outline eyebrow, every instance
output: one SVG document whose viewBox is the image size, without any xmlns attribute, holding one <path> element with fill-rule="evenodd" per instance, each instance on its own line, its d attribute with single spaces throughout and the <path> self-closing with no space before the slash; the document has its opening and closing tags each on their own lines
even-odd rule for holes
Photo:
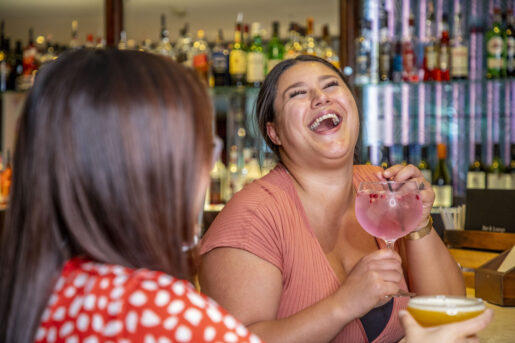
<svg viewBox="0 0 515 343">
<path fill-rule="evenodd" d="M 291 89 L 301 86 L 305 84 L 303 81 L 299 81 L 289 86 L 283 91 L 282 96 L 284 98 L 287 92 Z M 328 75 L 321 75 L 318 79 L 319 81 L 323 81 L 327 79 L 334 78 L 338 79 L 338 77 L 334 75 L 326 74 Z"/>
</svg>

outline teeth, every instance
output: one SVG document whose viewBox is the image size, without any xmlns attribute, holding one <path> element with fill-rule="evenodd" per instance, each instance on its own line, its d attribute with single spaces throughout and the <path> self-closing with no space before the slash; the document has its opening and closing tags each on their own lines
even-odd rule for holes
<svg viewBox="0 0 515 343">
<path fill-rule="evenodd" d="M 321 122 L 327 119 L 332 119 L 333 123 L 334 126 L 338 125 L 340 121 L 339 117 L 336 114 L 332 113 L 328 113 L 330 114 L 326 114 L 316 119 L 314 123 L 310 126 L 310 129 L 313 131 L 317 129 L 320 125 Z"/>
</svg>

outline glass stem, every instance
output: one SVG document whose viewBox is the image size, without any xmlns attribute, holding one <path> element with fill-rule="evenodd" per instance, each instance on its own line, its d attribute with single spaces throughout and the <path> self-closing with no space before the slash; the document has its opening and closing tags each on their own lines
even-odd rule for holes
<svg viewBox="0 0 515 343">
<path fill-rule="evenodd" d="M 393 250 L 395 242 L 395 240 L 385 240 L 386 246 L 388 249 L 392 249 Z"/>
</svg>

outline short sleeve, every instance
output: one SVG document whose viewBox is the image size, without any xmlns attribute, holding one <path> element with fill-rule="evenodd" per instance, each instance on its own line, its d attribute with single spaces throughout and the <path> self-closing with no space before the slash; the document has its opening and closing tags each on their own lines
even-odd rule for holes
<svg viewBox="0 0 515 343">
<path fill-rule="evenodd" d="M 293 213 L 298 211 L 294 210 L 291 198 L 283 190 L 275 188 L 261 180 L 254 182 L 235 195 L 218 215 L 202 239 L 200 246 L 200 253 L 205 254 L 216 248 L 223 247 L 228 247 L 242 249 L 251 253 L 267 261 L 283 271 L 283 255 L 285 247 L 284 228 L 289 226 Z"/>
</svg>

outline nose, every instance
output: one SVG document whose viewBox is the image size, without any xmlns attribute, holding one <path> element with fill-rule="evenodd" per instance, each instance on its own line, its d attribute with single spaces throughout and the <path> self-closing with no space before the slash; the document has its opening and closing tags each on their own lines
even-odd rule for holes
<svg viewBox="0 0 515 343">
<path fill-rule="evenodd" d="M 332 103 L 331 102 L 331 100 L 323 90 L 317 88 L 317 89 L 312 90 L 312 107 L 316 108 L 317 107 Z"/>
</svg>

